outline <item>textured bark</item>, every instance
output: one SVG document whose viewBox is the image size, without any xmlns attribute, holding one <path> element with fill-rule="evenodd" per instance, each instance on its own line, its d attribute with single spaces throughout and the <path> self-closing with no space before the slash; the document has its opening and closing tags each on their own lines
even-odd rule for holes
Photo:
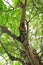
<svg viewBox="0 0 43 65">
<path fill-rule="evenodd" d="M 26 31 L 27 33 L 25 26 L 25 21 L 26 9 L 26 5 L 23 5 L 22 12 L 21 20 L 20 25 L 20 34 L 22 43 L 26 51 L 27 56 L 30 58 L 30 61 L 32 65 L 40 65 L 39 62 L 33 53 L 28 43 L 27 35 Z M 21 34 L 22 32 L 22 36 Z"/>
<path fill-rule="evenodd" d="M 21 40 L 19 40 L 17 36 L 12 33 L 11 34 L 11 30 L 10 32 L 6 27 L 0 26 L 2 31 L 2 34 L 3 32 L 8 34 L 13 38 L 21 42 L 22 42 L 23 45 L 25 49 L 27 56 L 30 60 L 31 65 L 40 65 L 38 59 L 37 59 L 29 45 L 27 37 L 27 32 L 25 26 L 25 21 L 26 9 L 26 4 L 27 0 L 25 0 L 25 3 L 23 5 L 22 3 L 18 6 L 21 6 L 22 10 L 22 14 L 20 24 L 20 28 L 19 26 Z M 2 43 L 2 45 L 5 51 L 8 55 L 10 59 L 15 60 L 21 60 L 19 59 L 18 59 L 12 56 L 8 53 L 6 49 L 3 45 Z"/>
</svg>

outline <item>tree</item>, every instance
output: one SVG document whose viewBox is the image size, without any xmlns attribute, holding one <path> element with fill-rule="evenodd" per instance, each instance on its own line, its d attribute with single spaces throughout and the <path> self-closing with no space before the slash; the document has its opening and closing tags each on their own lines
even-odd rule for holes
<svg viewBox="0 0 43 65">
<path fill-rule="evenodd" d="M 43 40 L 42 42 L 43 36 L 42 37 L 43 33 L 43 22 L 42 24 L 43 18 L 43 3 L 41 1 L 37 0 L 17 0 L 19 1 L 15 0 L 16 1 L 12 0 L 13 4 L 11 5 L 8 1 L 4 0 L 5 1 L 0 0 L 1 4 L 0 5 L 0 16 L 1 14 L 0 19 L 0 41 L 1 47 L 0 45 L 1 51 L 2 51 L 4 52 L 0 52 L 0 54 L 1 54 L 5 52 L 12 61 L 19 61 L 24 65 L 42 65 L 43 64 L 42 60 L 43 61 L 42 57 L 43 59 L 43 50 L 42 52 L 43 48 L 43 43 L 42 45 Z M 4 2 L 5 2 L 10 6 L 7 7 Z M 37 51 L 39 48 L 40 52 L 38 54 Z M 33 47 L 32 45 L 33 43 Z M 40 54 L 41 52 L 41 56 Z"/>
</svg>

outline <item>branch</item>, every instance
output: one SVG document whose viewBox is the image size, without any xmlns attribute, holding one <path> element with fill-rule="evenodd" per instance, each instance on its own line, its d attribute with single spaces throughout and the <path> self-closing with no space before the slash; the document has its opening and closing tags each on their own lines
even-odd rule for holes
<svg viewBox="0 0 43 65">
<path fill-rule="evenodd" d="M 43 40 L 43 36 L 36 36 L 36 39 L 38 39 L 42 38 Z"/>
<path fill-rule="evenodd" d="M 12 38 L 17 40 L 20 41 L 18 37 L 9 30 L 8 31 L 7 27 L 3 26 L 0 26 L 0 28 L 2 32 L 2 33 L 6 33 L 12 37 Z"/>
<path fill-rule="evenodd" d="M 25 6 L 27 2 L 27 1 L 28 0 L 25 0 Z"/>
<path fill-rule="evenodd" d="M 19 3 L 17 3 L 16 7 L 22 7 L 23 3 L 19 0 Z M 4 0 L 10 7 L 14 8 L 8 1 Z"/>
<path fill-rule="evenodd" d="M 17 5 L 13 7 L 9 2 L 4 0 L 12 9 L 8 10 L 0 10 L 3 12 L 7 12 L 12 11 L 18 8 L 19 7 L 23 8 L 21 7 L 23 7 L 23 3 L 19 0 L 19 4 L 18 2 Z"/>
<path fill-rule="evenodd" d="M 21 0 L 18 1 L 22 4 L 23 4 Z"/>
<path fill-rule="evenodd" d="M 38 8 L 38 7 L 35 1 L 33 0 L 32 0 L 33 4 L 36 8 L 37 10 Z"/>
<path fill-rule="evenodd" d="M 37 12 L 36 12 L 33 17 L 30 18 L 28 22 L 25 18 L 25 20 L 28 24 L 33 18 L 39 14 L 43 13 L 43 12 L 39 12 L 37 15 Z"/>
<path fill-rule="evenodd" d="M 23 59 L 12 56 L 8 51 L 2 42 L 0 40 L 0 43 L 7 54 L 12 61 L 14 60 L 15 61 L 19 61 L 24 65 L 24 63 Z"/>
<path fill-rule="evenodd" d="M 18 8 L 17 4 L 14 8 L 12 5 L 12 8 L 8 10 L 0 10 L 3 12 L 9 12 L 14 10 Z"/>
<path fill-rule="evenodd" d="M 26 22 L 29 23 L 37 14 L 36 12 L 35 15 L 29 19 L 30 20 Z"/>
<path fill-rule="evenodd" d="M 11 8 L 14 8 L 8 1 L 4 0 Z"/>
<path fill-rule="evenodd" d="M 19 7 L 23 8 L 24 4 L 20 1 L 22 0 L 19 0 L 18 7 Z"/>
</svg>

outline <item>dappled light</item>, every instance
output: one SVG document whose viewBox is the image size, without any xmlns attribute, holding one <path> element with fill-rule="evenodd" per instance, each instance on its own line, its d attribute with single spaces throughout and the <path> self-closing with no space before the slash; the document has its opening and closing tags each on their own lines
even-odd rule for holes
<svg viewBox="0 0 43 65">
<path fill-rule="evenodd" d="M 43 65 L 43 0 L 0 0 L 0 65 Z"/>
</svg>

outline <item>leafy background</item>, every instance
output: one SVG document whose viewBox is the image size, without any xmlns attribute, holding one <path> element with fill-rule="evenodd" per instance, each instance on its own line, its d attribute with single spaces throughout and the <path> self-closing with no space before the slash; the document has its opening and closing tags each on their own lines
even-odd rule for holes
<svg viewBox="0 0 43 65">
<path fill-rule="evenodd" d="M 42 0 L 34 0 L 35 3 L 36 4 L 36 6 L 34 4 L 32 0 L 28 0 L 28 2 L 27 2 L 27 7 L 26 7 L 26 20 L 29 22 L 28 24 L 28 27 L 29 27 L 28 30 L 29 30 L 28 37 L 29 38 L 29 43 L 30 43 L 30 45 L 31 45 L 32 49 L 36 49 L 38 53 L 41 50 L 41 53 L 39 53 L 39 56 L 41 56 L 42 53 L 43 53 L 43 38 L 42 37 L 43 37 L 43 3 L 42 3 Z M 6 26 L 10 31 L 17 35 L 17 36 L 19 36 L 19 25 L 20 25 L 20 19 L 21 19 L 22 9 L 21 8 L 18 8 L 13 10 L 13 8 L 11 6 L 7 6 L 3 0 L 0 0 L 0 25 Z M 8 34 L 5 34 L 5 33 L 0 34 L 0 39 L 4 44 L 10 54 L 17 57 L 20 57 L 19 49 L 21 50 L 23 50 L 23 47 L 21 43 L 16 40 L 11 39 L 13 38 L 8 35 Z M 5 65 L 9 63 L 10 65 L 20 65 L 21 63 L 17 61 L 12 61 L 9 58 L 0 43 L 0 58 L 2 58 L 0 59 L 0 65 L 6 64 Z M 19 0 L 12 0 L 12 4 L 11 5 L 15 7 L 19 1 Z M 41 58 L 41 62 L 43 62 L 43 57 Z M 21 0 L 24 3 L 24 0 Z M 29 22 L 30 19 L 30 22 Z M 18 46 L 18 48 L 17 47 Z M 18 49 L 18 48 L 20 48 Z M 1 32 L 0 33 L 1 33 Z"/>
</svg>

